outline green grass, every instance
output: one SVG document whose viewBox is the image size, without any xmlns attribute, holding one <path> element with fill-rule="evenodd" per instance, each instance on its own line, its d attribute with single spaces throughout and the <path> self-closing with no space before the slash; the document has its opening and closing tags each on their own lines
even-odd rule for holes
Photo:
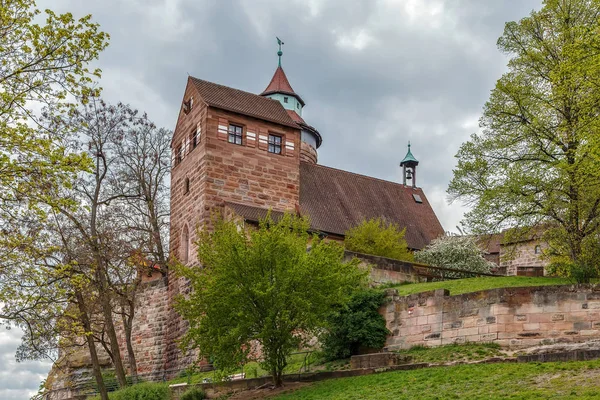
<svg viewBox="0 0 600 400">
<path fill-rule="evenodd" d="M 323 381 L 290 393 L 285 394 L 272 398 L 278 400 L 376 400 L 399 399 L 516 399 L 528 400 L 541 399 L 600 399 L 600 386 L 598 382 L 600 375 L 600 360 L 584 362 L 554 363 L 463 365 L 449 367 L 440 367 L 410 371 L 398 371 L 358 377 Z"/>
<path fill-rule="evenodd" d="M 433 282 L 406 284 L 395 286 L 401 296 L 439 289 L 449 289 L 451 295 L 456 295 L 490 289 L 510 287 L 540 286 L 555 285 L 567 285 L 573 283 L 565 278 L 531 277 L 523 277 L 511 276 L 509 277 L 483 277 L 462 279 Z"/>
<path fill-rule="evenodd" d="M 303 367 L 305 360 L 309 365 L 309 371 L 313 371 L 317 369 L 343 369 L 344 366 L 349 366 L 349 360 L 331 363 L 323 363 L 322 356 L 319 352 L 313 352 L 307 355 L 305 354 L 293 354 L 288 359 L 288 364 L 284 370 L 284 374 L 293 374 L 305 371 Z M 184 372 L 178 377 L 168 381 L 169 384 L 186 383 L 194 384 L 203 382 L 206 377 L 212 381 L 217 381 L 215 371 L 209 371 L 207 372 L 197 372 L 189 376 Z M 250 362 L 234 374 L 245 373 L 245 378 L 252 378 L 266 376 L 271 374 L 262 368 L 257 362 Z"/>
<path fill-rule="evenodd" d="M 459 361 L 476 361 L 505 355 L 497 343 L 466 343 L 464 344 L 454 344 L 430 348 L 423 346 L 415 346 L 410 349 L 397 351 L 399 354 L 412 356 L 412 363 L 441 363 Z"/>
</svg>

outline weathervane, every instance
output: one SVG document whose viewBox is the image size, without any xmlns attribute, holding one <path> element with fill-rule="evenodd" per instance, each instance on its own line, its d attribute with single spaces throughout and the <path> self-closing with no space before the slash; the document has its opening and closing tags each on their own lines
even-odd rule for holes
<svg viewBox="0 0 600 400">
<path fill-rule="evenodd" d="M 281 67 L 281 58 L 283 54 L 282 49 L 282 45 L 284 45 L 284 43 L 280 38 L 276 37 L 279 47 L 278 55 L 279 59 L 279 67 Z"/>
</svg>

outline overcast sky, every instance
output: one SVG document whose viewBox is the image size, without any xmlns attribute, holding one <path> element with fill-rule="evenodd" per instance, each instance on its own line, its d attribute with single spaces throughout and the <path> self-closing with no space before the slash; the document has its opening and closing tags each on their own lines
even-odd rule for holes
<svg viewBox="0 0 600 400">
<path fill-rule="evenodd" d="M 306 101 L 303 118 L 323 135 L 323 144 L 319 151 L 320 164 L 398 182 L 401 178 L 399 163 L 406 153 L 406 144 L 410 139 L 415 157 L 420 161 L 418 179 L 444 228 L 454 231 L 465 210 L 458 204 L 448 205 L 445 192 L 455 165 L 454 157 L 461 143 L 477 130 L 482 107 L 496 81 L 505 70 L 506 58 L 495 47 L 506 21 L 518 20 L 540 6 L 540 0 L 232 0 L 38 0 L 38 6 L 81 16 L 90 13 L 111 36 L 110 46 L 101 56 L 98 65 L 103 71 L 102 85 L 105 99 L 112 102 L 122 101 L 146 112 L 160 126 L 174 128 L 188 74 L 207 80 L 259 94 L 267 85 L 277 65 L 277 35 L 285 42 L 282 64 L 293 88 Z M 49 364 L 33 363 L 18 365 L 13 362 L 18 331 L 0 332 L 0 399 L 27 399 L 30 392 L 35 391 Z"/>
</svg>

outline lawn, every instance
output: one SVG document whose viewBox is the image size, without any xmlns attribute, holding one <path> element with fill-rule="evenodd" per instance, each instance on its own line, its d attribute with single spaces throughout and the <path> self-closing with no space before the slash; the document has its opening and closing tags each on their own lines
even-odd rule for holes
<svg viewBox="0 0 600 400">
<path fill-rule="evenodd" d="M 412 363 L 441 363 L 461 361 L 476 361 L 496 357 L 506 356 L 497 343 L 466 343 L 464 344 L 453 344 L 436 347 L 415 346 L 407 350 L 400 350 L 396 353 L 412 356 Z"/>
<path fill-rule="evenodd" d="M 566 278 L 528 277 L 506 276 L 508 277 L 483 277 L 462 279 L 433 282 L 405 284 L 394 286 L 398 291 L 401 296 L 439 289 L 448 289 L 451 295 L 456 295 L 478 291 L 498 288 L 511 287 L 541 286 L 554 285 L 566 285 L 574 283 Z"/>
<path fill-rule="evenodd" d="M 527 400 L 540 399 L 600 399 L 600 386 L 598 382 L 600 375 L 600 361 L 559 363 L 503 364 L 465 365 L 449 367 L 441 367 L 409 371 L 398 371 L 358 377 L 323 381 L 287 394 L 280 395 L 272 399 L 279 400 L 353 400 L 422 399 L 519 399 Z"/>
</svg>

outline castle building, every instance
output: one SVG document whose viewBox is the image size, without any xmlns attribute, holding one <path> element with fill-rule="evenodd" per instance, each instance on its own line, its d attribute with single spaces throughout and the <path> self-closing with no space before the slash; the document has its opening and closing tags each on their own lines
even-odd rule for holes
<svg viewBox="0 0 600 400">
<path fill-rule="evenodd" d="M 406 239 L 409 247 L 417 251 L 444 232 L 422 189 L 416 185 L 416 170 L 418 163 L 410 150 L 401 164 L 404 171 L 403 183 L 396 183 L 324 166 L 318 164 L 318 150 L 324 141 L 320 132 L 305 121 L 303 113 L 306 103 L 293 89 L 281 65 L 282 52 L 279 48 L 279 65 L 263 93 L 254 94 L 192 77 L 188 79 L 172 142 L 171 206 L 170 248 L 172 257 L 191 265 L 198 262 L 193 247 L 197 228 L 210 223 L 212 213 L 217 210 L 226 216 L 236 216 L 253 223 L 264 217 L 270 209 L 274 213 L 292 212 L 309 217 L 312 230 L 330 238 L 341 240 L 347 230 L 370 218 L 381 217 L 406 229 Z M 183 321 L 169 322 L 169 344 L 186 330 Z M 186 290 L 186 283 L 169 276 L 169 297 Z M 167 352 L 167 369 L 177 356 L 174 349 Z"/>
</svg>

